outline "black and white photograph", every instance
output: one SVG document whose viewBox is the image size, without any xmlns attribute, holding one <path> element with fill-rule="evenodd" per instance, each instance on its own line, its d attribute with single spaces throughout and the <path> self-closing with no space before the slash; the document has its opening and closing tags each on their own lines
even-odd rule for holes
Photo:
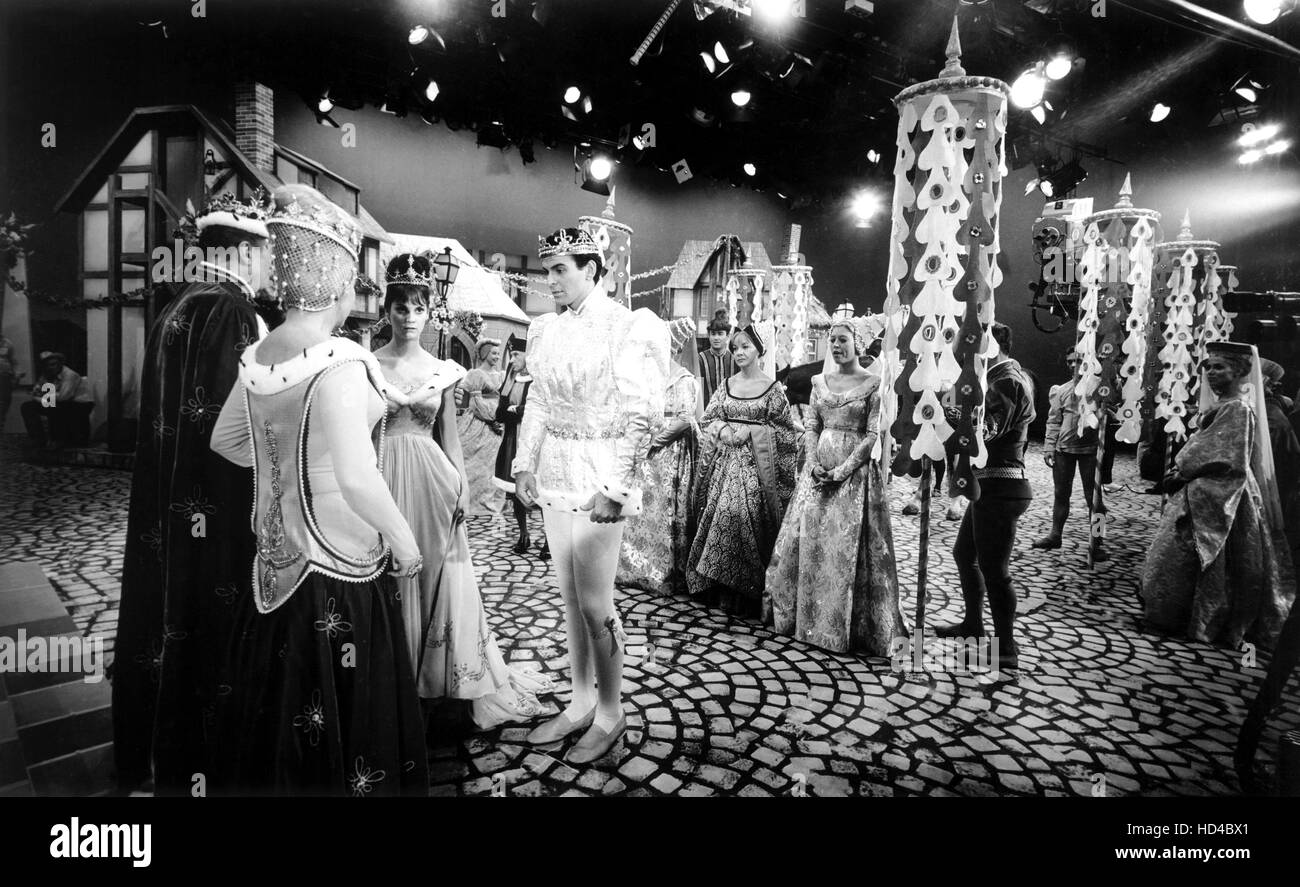
<svg viewBox="0 0 1300 887">
<path fill-rule="evenodd" d="M 1212 861 L 1218 874 L 1255 855 L 1242 802 L 1300 796 L 1300 621 L 1295 609 L 1300 512 L 1300 2 L 1287 0 L 10 0 L 0 10 L 0 263 L 0 798 L 178 798 L 124 802 L 138 818 L 185 816 L 203 798 L 1062 798 L 1053 815 L 1078 816 L 1083 799 L 1127 799 L 1122 823 L 1087 839 L 1094 858 Z M 109 854 L 84 804 L 42 839 L 56 860 Z M 1009 811 L 1036 830 L 1042 802 Z"/>
</svg>

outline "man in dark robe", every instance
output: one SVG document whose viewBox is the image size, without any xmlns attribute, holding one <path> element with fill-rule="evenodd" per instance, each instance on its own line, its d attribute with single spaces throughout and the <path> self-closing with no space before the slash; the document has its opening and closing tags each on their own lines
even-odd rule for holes
<svg viewBox="0 0 1300 887">
<path fill-rule="evenodd" d="M 236 381 L 240 353 L 267 331 L 254 301 L 266 284 L 268 234 L 262 207 L 223 197 L 196 220 L 199 247 L 206 259 L 197 280 L 187 280 L 157 319 L 149 335 L 142 369 L 138 440 L 130 501 L 118 631 L 112 675 L 115 757 L 119 787 L 124 793 L 146 785 L 152 776 L 155 794 L 191 793 L 212 775 L 211 756 L 216 697 L 227 691 L 217 679 L 228 644 L 236 601 L 248 591 L 256 541 L 250 529 L 253 488 L 252 472 L 212 453 L 208 443 L 219 412 Z"/>
<path fill-rule="evenodd" d="M 730 329 L 725 310 L 719 309 L 709 323 L 707 329 L 710 343 L 710 347 L 699 352 L 703 403 L 706 409 L 714 392 L 720 388 L 725 380 L 736 372 L 728 344 Z"/>
<path fill-rule="evenodd" d="M 1261 373 L 1264 379 L 1267 422 L 1279 495 L 1285 522 L 1285 531 L 1289 546 L 1294 554 L 1300 554 L 1300 443 L 1288 413 L 1285 400 L 1280 390 L 1280 383 L 1285 374 L 1284 368 L 1273 360 L 1261 359 Z"/>
</svg>

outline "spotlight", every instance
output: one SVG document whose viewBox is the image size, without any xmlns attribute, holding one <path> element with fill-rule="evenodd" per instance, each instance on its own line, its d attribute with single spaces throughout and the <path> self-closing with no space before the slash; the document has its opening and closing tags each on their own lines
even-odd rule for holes
<svg viewBox="0 0 1300 887">
<path fill-rule="evenodd" d="M 589 165 L 589 171 L 592 178 L 601 181 L 607 180 L 612 172 L 613 166 L 612 162 L 609 158 L 602 155 L 594 156 Z"/>
<path fill-rule="evenodd" d="M 613 163 L 607 156 L 590 154 L 590 147 L 575 147 L 574 159 L 575 171 L 579 174 L 581 182 L 581 189 L 605 196 L 611 195 L 609 178 L 612 173 Z"/>
<path fill-rule="evenodd" d="M 879 196 L 873 191 L 864 189 L 856 193 L 851 204 L 851 210 L 856 219 L 856 227 L 868 229 L 870 220 L 880 209 L 881 203 Z"/>
<path fill-rule="evenodd" d="M 1266 88 L 1265 84 L 1251 77 L 1249 73 L 1236 80 L 1231 88 L 1232 92 L 1241 99 L 1252 104 L 1258 101 L 1259 93 Z"/>
<path fill-rule="evenodd" d="M 1268 124 L 1257 126 L 1248 123 L 1243 126 L 1243 135 L 1236 141 L 1239 146 L 1247 148 L 1260 143 L 1266 142 L 1274 138 L 1280 131 L 1280 126 L 1276 124 Z"/>
<path fill-rule="evenodd" d="M 759 15 L 774 19 L 784 18 L 791 12 L 792 0 L 752 0 L 751 5 L 753 10 Z"/>
<path fill-rule="evenodd" d="M 1244 0 L 1243 6 L 1246 14 L 1254 23 L 1267 25 L 1272 23 L 1280 16 L 1282 8 L 1282 0 Z"/>
<path fill-rule="evenodd" d="M 1289 140 L 1280 140 L 1269 145 L 1264 150 L 1264 154 L 1271 155 L 1279 154 L 1287 150 L 1291 144 Z"/>
<path fill-rule="evenodd" d="M 317 110 L 320 114 L 328 114 L 333 110 L 334 104 L 326 91 L 319 99 L 316 106 Z"/>
<path fill-rule="evenodd" d="M 429 35 L 429 27 L 422 25 L 416 25 L 411 28 L 408 34 L 408 43 L 411 45 L 417 45 L 425 41 Z"/>
<path fill-rule="evenodd" d="M 747 162 L 743 165 L 743 169 L 746 175 L 752 177 L 756 176 L 757 172 L 757 167 L 751 162 Z"/>
<path fill-rule="evenodd" d="M 1263 152 L 1257 149 L 1251 149 L 1241 154 L 1237 161 L 1242 164 L 1251 164 L 1256 162 L 1262 158 Z"/>
<path fill-rule="evenodd" d="M 582 95 L 581 90 L 576 86 L 569 86 L 564 93 L 564 101 L 569 104 L 573 104 L 578 102 Z"/>
<path fill-rule="evenodd" d="M 717 67 L 716 62 L 711 53 L 701 51 L 700 55 L 701 61 L 709 74 L 715 74 Z"/>
<path fill-rule="evenodd" d="M 713 51 L 713 55 L 720 64 L 726 65 L 730 63 L 730 58 L 724 45 L 720 40 L 715 43 Z"/>
<path fill-rule="evenodd" d="M 430 79 L 424 91 L 426 99 L 430 102 L 436 101 L 440 93 L 440 89 L 436 81 L 437 80 Z"/>
<path fill-rule="evenodd" d="M 1036 106 L 1042 102 L 1046 86 L 1046 82 L 1038 66 L 1023 72 L 1014 82 L 1011 88 L 1011 100 L 1017 107 L 1027 109 Z"/>
<path fill-rule="evenodd" d="M 1059 198 L 1068 194 L 1078 187 L 1087 177 L 1087 173 L 1077 160 L 1073 160 L 1054 171 L 1040 176 L 1038 187 L 1043 196 Z"/>
<path fill-rule="evenodd" d="M 1250 103 L 1253 103 L 1257 101 L 1257 93 L 1255 89 L 1249 86 L 1242 86 L 1235 89 L 1234 92 L 1243 99 Z"/>
<path fill-rule="evenodd" d="M 581 104 L 584 113 L 590 115 L 593 109 L 593 103 L 591 98 L 589 95 L 583 97 Z"/>
<path fill-rule="evenodd" d="M 751 92 L 747 89 L 743 88 L 739 88 L 732 92 L 731 97 L 732 103 L 738 107 L 744 107 L 749 104 L 752 97 Z"/>
<path fill-rule="evenodd" d="M 867 154 L 867 158 L 870 163 L 875 164 L 879 162 L 881 158 L 880 152 L 873 148 L 868 150 Z"/>
<path fill-rule="evenodd" d="M 1154 123 L 1159 123 L 1168 118 L 1172 110 L 1170 106 L 1157 102 L 1150 111 L 1149 120 Z"/>
<path fill-rule="evenodd" d="M 1044 70 L 1045 75 L 1052 80 L 1058 80 L 1062 79 L 1069 74 L 1072 69 L 1073 61 L 1070 57 L 1064 54 L 1058 54 L 1046 63 Z"/>
</svg>

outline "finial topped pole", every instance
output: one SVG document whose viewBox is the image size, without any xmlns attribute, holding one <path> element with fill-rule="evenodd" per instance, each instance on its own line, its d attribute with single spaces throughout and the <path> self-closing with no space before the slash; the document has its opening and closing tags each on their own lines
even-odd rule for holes
<svg viewBox="0 0 1300 887">
<path fill-rule="evenodd" d="M 606 206 L 602 214 L 604 218 L 611 220 L 615 219 L 615 200 L 616 186 L 611 186 L 611 191 L 607 201 Z"/>
<path fill-rule="evenodd" d="M 961 49 L 957 18 L 954 16 L 946 51 L 946 64 L 939 76 L 944 77 L 960 77 L 965 76 L 966 72 L 961 63 Z"/>
<path fill-rule="evenodd" d="M 1178 236 L 1178 240 L 1193 240 L 1193 235 L 1190 223 L 1190 210 L 1187 209 L 1181 224 L 1181 228 Z"/>
<path fill-rule="evenodd" d="M 1131 173 L 1127 173 L 1124 182 L 1119 192 L 1119 199 L 1116 205 L 1117 208 L 1127 208 L 1133 206 L 1131 198 L 1132 194 Z"/>
</svg>

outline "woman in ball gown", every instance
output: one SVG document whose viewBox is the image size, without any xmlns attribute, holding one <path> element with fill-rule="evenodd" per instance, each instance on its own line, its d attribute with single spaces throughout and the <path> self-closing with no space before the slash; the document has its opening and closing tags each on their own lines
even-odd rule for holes
<svg viewBox="0 0 1300 887">
<path fill-rule="evenodd" d="M 268 220 L 276 294 L 287 309 L 284 323 L 241 354 L 238 381 L 222 408 L 210 442 L 211 449 L 237 464 L 253 468 L 256 480 L 252 528 L 257 538 L 250 595 L 230 597 L 236 612 L 223 684 L 213 715 L 217 740 L 216 789 L 244 794 L 428 795 L 428 774 L 424 725 L 409 656 L 397 583 L 384 570 L 416 576 L 423 562 L 414 535 L 378 472 L 370 431 L 384 417 L 386 381 L 374 356 L 358 344 L 329 335 L 350 315 L 361 236 L 357 223 L 313 188 L 294 184 L 276 190 L 274 215 Z M 177 632 L 166 643 L 186 643 L 184 632 Z"/>
<path fill-rule="evenodd" d="M 401 582 L 407 644 L 416 672 L 420 698 L 472 700 L 472 719 L 483 730 L 504 722 L 527 721 L 543 712 L 535 694 L 550 687 L 543 677 L 507 666 L 487 621 L 470 553 L 464 517 L 470 499 L 455 418 L 455 386 L 465 372 L 456 362 L 437 359 L 420 346 L 420 336 L 430 316 L 430 265 L 425 258 L 402 253 L 388 267 L 385 311 L 394 335 L 391 341 L 375 353 L 389 386 L 389 424 L 381 445 L 384 477 L 427 559 L 419 576 Z"/>
<path fill-rule="evenodd" d="M 1245 640 L 1270 650 L 1292 605 L 1295 590 L 1282 582 L 1283 558 L 1290 558 L 1285 548 L 1274 543 L 1282 518 L 1268 433 L 1258 353 L 1253 346 L 1232 342 L 1209 343 L 1203 364 L 1199 426 L 1175 458 L 1175 467 L 1162 481 L 1169 498 L 1144 562 L 1140 594 L 1147 623 L 1158 629 L 1233 648 Z"/>
<path fill-rule="evenodd" d="M 879 436 L 880 376 L 861 367 L 858 357 L 866 348 L 861 329 L 852 321 L 836 321 L 829 330 L 828 369 L 813 378 L 810 408 L 806 415 L 805 446 L 808 458 L 779 534 L 767 573 L 764 615 L 776 631 L 833 652 L 853 652 L 873 656 L 890 656 L 893 638 L 907 636 L 907 626 L 901 613 L 888 499 L 879 462 L 870 456 Z"/>
<path fill-rule="evenodd" d="M 695 346 L 696 322 L 690 318 L 678 318 L 669 324 L 673 360 L 666 385 L 663 422 L 656 428 L 643 470 L 643 513 L 629 522 L 622 541 L 616 583 L 668 594 L 687 592 L 686 579 L 694 523 L 691 517 L 691 495 L 698 449 L 699 420 L 702 410 L 697 350 Z"/>
<path fill-rule="evenodd" d="M 511 334 L 507 341 L 508 364 L 505 381 L 500 389 L 496 417 L 502 429 L 502 438 L 495 465 L 494 484 L 504 492 L 511 505 L 518 528 L 519 538 L 512 551 L 524 555 L 532 544 L 527 522 L 530 509 L 522 504 L 515 495 L 515 487 L 512 465 L 517 449 L 518 432 L 526 409 L 528 393 L 532 380 L 527 368 L 526 341 Z M 539 560 L 550 560 L 549 546 L 543 532 L 543 540 L 538 553 Z"/>
<path fill-rule="evenodd" d="M 460 401 L 463 405 L 456 422 L 463 450 L 466 474 L 469 480 L 469 504 L 466 515 L 500 515 L 504 498 L 493 482 L 495 462 L 500 447 L 501 429 L 496 419 L 498 392 L 505 374 L 499 368 L 501 343 L 494 339 L 480 339 L 475 348 L 476 364 L 460 383 Z"/>
<path fill-rule="evenodd" d="M 702 419 L 701 449 L 693 498 L 697 527 L 689 558 L 688 588 L 692 594 L 714 597 L 728 612 L 759 615 L 767 564 L 793 490 L 799 435 L 783 386 L 764 374 L 759 363 L 765 346 L 752 325 L 733 334 L 729 346 L 738 371 L 716 391 Z"/>
</svg>

